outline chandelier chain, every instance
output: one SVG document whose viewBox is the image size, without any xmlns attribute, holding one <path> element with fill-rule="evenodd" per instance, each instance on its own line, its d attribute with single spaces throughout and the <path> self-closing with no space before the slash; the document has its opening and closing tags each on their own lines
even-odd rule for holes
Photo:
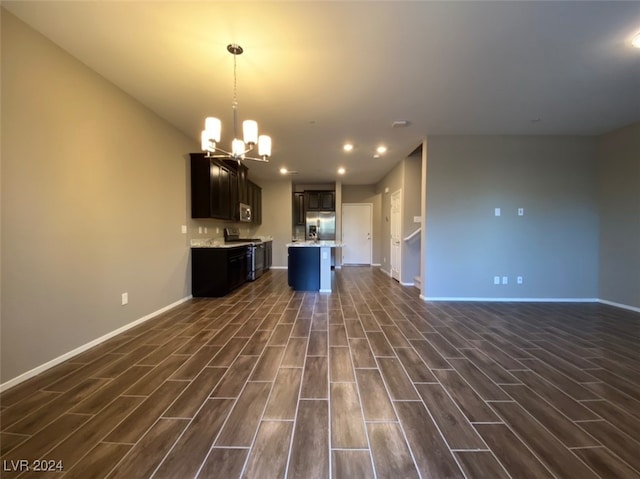
<svg viewBox="0 0 640 479">
<path fill-rule="evenodd" d="M 237 53 L 233 52 L 234 68 L 233 72 L 234 77 L 233 92 L 233 102 L 232 106 L 233 112 L 233 117 L 234 139 L 238 138 L 237 111 L 238 104 L 237 99 L 237 63 L 236 61 Z"/>
</svg>

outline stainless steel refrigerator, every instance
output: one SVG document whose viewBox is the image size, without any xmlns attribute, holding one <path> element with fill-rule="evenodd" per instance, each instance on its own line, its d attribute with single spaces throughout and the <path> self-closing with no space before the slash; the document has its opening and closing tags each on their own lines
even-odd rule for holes
<svg viewBox="0 0 640 479">
<path fill-rule="evenodd" d="M 336 230 L 336 221 L 335 212 L 329 211 L 308 211 L 306 214 L 306 239 L 310 240 L 314 239 L 314 233 L 318 240 L 335 240 Z"/>
</svg>

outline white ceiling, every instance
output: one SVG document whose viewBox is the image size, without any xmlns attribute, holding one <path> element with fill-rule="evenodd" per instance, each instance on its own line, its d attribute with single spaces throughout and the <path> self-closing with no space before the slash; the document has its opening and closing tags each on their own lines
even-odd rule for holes
<svg viewBox="0 0 640 479">
<path fill-rule="evenodd" d="M 439 134 L 599 134 L 640 120 L 640 50 L 629 45 L 632 37 L 640 31 L 640 2 L 401 2 L 229 2 L 111 1 L 69 2 L 3 1 L 3 6 L 198 142 L 205 116 L 217 116 L 223 120 L 223 143 L 230 143 L 233 58 L 225 46 L 238 42 L 246 52 L 238 58 L 238 94 L 240 119 L 256 119 L 262 132 L 273 136 L 273 155 L 270 164 L 249 163 L 252 178 L 277 178 L 280 165 L 299 172 L 293 181 L 322 182 L 337 180 L 336 167 L 346 166 L 345 184 L 375 184 L 396 162 L 410 154 L 426 136 Z M 375 146 L 382 143 L 390 148 L 383 158 L 373 159 Z M 391 129 L 393 120 L 410 120 L 409 128 Z M 352 141 L 356 149 L 348 155 L 340 149 L 343 142 Z"/>
</svg>

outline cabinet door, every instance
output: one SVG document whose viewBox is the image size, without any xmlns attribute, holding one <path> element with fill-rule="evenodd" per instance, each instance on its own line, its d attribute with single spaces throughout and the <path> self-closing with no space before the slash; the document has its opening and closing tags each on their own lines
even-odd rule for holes
<svg viewBox="0 0 640 479">
<path fill-rule="evenodd" d="M 319 192 L 306 192 L 306 206 L 306 210 L 319 210 L 321 205 L 320 200 L 320 196 Z"/>
<path fill-rule="evenodd" d="M 246 247 L 241 248 L 234 248 L 228 252 L 228 275 L 229 290 L 231 290 L 245 282 L 247 278 L 247 264 Z"/>
<path fill-rule="evenodd" d="M 251 209 L 251 222 L 255 224 L 255 216 L 256 214 L 254 200 L 253 195 L 254 197 L 254 191 L 251 182 L 247 182 L 247 195 L 245 203 L 249 205 Z"/>
<path fill-rule="evenodd" d="M 191 218 L 207 218 L 211 217 L 211 161 L 203 154 L 193 153 L 190 155 L 191 165 Z"/>
<path fill-rule="evenodd" d="M 248 191 L 248 182 L 247 177 L 248 169 L 245 165 L 241 164 L 237 168 L 238 176 L 238 189 L 239 201 L 240 203 L 249 204 Z"/>
<path fill-rule="evenodd" d="M 212 194 L 212 216 L 221 219 L 231 219 L 231 177 L 230 172 L 226 167 L 218 166 L 217 189 L 217 194 Z"/>
<path fill-rule="evenodd" d="M 224 249 L 206 248 L 193 248 L 192 253 L 192 293 L 193 297 L 218 297 L 223 296 L 228 293 L 230 289 L 228 281 L 227 260 L 227 251 Z"/>
<path fill-rule="evenodd" d="M 264 269 L 266 271 L 270 269 L 272 265 L 272 243 L 272 241 L 265 242 Z"/>
<path fill-rule="evenodd" d="M 252 184 L 252 208 L 254 221 L 257 225 L 262 223 L 262 204 L 261 189 L 258 185 Z"/>
<path fill-rule="evenodd" d="M 230 193 L 229 200 L 229 212 L 228 217 L 233 221 L 239 221 L 240 216 L 239 207 L 238 177 L 237 173 L 231 169 L 228 169 L 229 177 L 229 189 Z"/>
<path fill-rule="evenodd" d="M 330 191 L 320 193 L 320 201 L 322 210 L 326 210 L 335 211 L 335 192 Z"/>
<path fill-rule="evenodd" d="M 305 197 L 304 193 L 293 193 L 293 224 L 296 226 L 305 226 Z"/>
</svg>

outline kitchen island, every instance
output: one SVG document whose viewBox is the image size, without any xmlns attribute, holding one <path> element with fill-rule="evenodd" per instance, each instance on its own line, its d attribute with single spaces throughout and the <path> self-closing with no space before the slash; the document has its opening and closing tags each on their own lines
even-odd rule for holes
<svg viewBox="0 0 640 479">
<path fill-rule="evenodd" d="M 288 250 L 288 282 L 290 287 L 297 291 L 308 291 L 331 292 L 331 248 L 341 248 L 344 244 L 334 241 L 302 241 L 287 244 Z"/>
</svg>

